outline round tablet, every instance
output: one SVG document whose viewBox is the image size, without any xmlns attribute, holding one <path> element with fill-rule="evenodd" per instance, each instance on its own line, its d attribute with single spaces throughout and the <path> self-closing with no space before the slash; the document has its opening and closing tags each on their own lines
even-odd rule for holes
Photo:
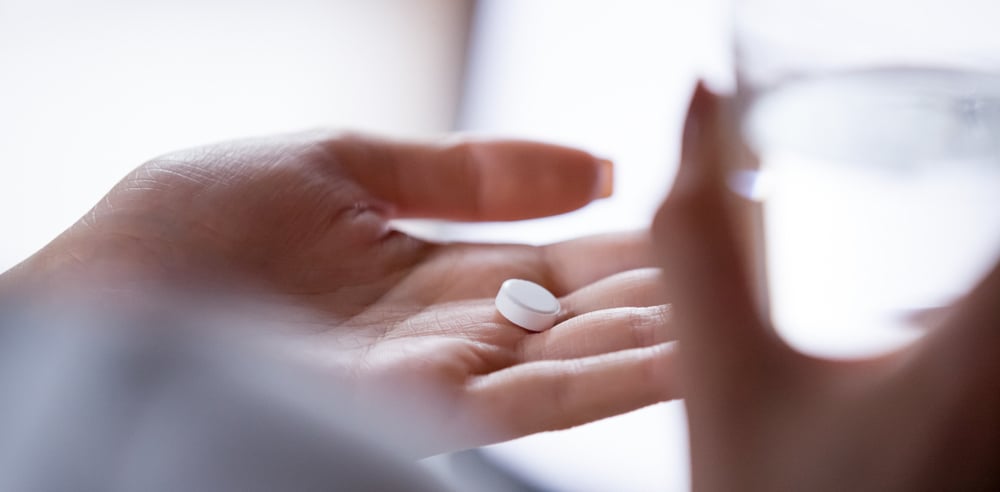
<svg viewBox="0 0 1000 492">
<path fill-rule="evenodd" d="M 525 329 L 537 332 L 543 331 L 552 327 L 561 309 L 559 301 L 553 294 L 543 287 L 533 282 L 520 279 L 509 279 L 502 284 L 496 298 L 495 305 L 500 314 L 513 323 Z"/>
</svg>

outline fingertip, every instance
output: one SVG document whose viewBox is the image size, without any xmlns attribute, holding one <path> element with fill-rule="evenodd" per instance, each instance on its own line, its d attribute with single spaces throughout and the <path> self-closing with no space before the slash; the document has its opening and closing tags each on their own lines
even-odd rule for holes
<svg viewBox="0 0 1000 492">
<path fill-rule="evenodd" d="M 678 194 L 705 187 L 710 184 L 718 163 L 714 162 L 716 157 L 715 152 L 718 146 L 724 144 L 718 140 L 719 132 L 715 125 L 718 119 L 719 103 L 718 98 L 700 80 L 694 90 L 687 112 L 683 131 L 680 161 L 671 194 Z"/>
<path fill-rule="evenodd" d="M 556 145 L 525 141 L 494 141 L 482 144 L 484 152 L 480 156 L 484 177 L 492 185 L 481 190 L 487 218 L 493 220 L 512 220 L 544 217 L 569 212 L 583 207 L 596 200 L 612 196 L 614 185 L 614 164 L 611 160 L 597 157 L 582 150 Z"/>
<path fill-rule="evenodd" d="M 703 129 L 702 124 L 705 114 L 708 110 L 708 106 L 712 95 L 700 80 L 696 85 L 688 105 L 682 139 L 682 150 L 691 150 L 696 148 Z"/>
<path fill-rule="evenodd" d="M 722 127 L 721 103 L 719 97 L 710 91 L 700 80 L 693 92 L 684 124 L 680 159 L 673 183 L 667 197 L 655 215 L 652 228 L 655 238 L 659 241 L 678 234 L 685 226 L 700 229 L 705 222 L 724 221 L 720 216 L 725 194 L 723 179 L 727 156 L 725 150 L 726 143 Z"/>
</svg>

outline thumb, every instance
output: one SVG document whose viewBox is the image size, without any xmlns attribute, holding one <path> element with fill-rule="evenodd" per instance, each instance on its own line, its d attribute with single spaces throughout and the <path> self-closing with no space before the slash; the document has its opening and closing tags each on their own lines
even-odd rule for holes
<svg viewBox="0 0 1000 492">
<path fill-rule="evenodd" d="M 612 163 L 576 149 L 534 142 L 509 140 L 461 141 L 435 145 L 393 141 L 351 136 L 332 140 L 329 145 L 337 162 L 352 178 L 373 195 L 393 205 L 397 216 L 479 221 L 488 220 L 513 220 L 548 216 L 575 210 L 598 198 L 610 196 L 612 189 Z"/>
</svg>

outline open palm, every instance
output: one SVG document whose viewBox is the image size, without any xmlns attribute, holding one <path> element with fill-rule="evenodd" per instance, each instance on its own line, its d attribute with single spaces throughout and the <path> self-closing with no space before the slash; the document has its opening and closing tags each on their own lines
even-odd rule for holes
<svg viewBox="0 0 1000 492">
<path fill-rule="evenodd" d="M 659 305 L 659 272 L 652 265 L 647 233 L 600 236 L 540 247 L 516 245 L 440 244 L 424 241 L 391 229 L 390 218 L 429 217 L 459 220 L 509 220 L 550 215 L 578 208 L 610 191 L 610 164 L 573 149 L 519 141 L 456 142 L 433 145 L 380 141 L 362 137 L 306 134 L 233 143 L 171 154 L 143 165 L 117 185 L 87 216 L 14 272 L 56 277 L 73 271 L 109 284 L 151 280 L 241 287 L 292 331 L 296 353 L 365 391 L 388 392 L 420 411 L 419 425 L 433 430 L 435 440 L 417 452 L 431 452 L 493 442 L 544 430 L 565 428 L 674 397 L 668 365 L 672 360 L 666 308 Z M 517 277 L 541 283 L 560 296 L 564 307 L 558 325 L 538 335 L 513 326 L 496 313 L 491 301 L 503 279 Z"/>
</svg>

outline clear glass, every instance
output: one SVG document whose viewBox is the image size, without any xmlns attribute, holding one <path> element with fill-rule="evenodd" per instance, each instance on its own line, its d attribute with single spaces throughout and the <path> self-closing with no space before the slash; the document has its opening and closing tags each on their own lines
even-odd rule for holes
<svg viewBox="0 0 1000 492">
<path fill-rule="evenodd" d="M 755 256 L 761 272 L 761 292 L 775 325 L 790 343 L 807 352 L 824 355 L 856 355 L 889 349 L 913 338 L 938 319 L 1000 257 L 1000 2 L 993 0 L 745 0 L 735 5 L 734 43 L 740 134 L 750 153 L 748 166 L 758 169 L 751 186 L 740 189 L 760 202 L 757 236 L 762 246 Z"/>
</svg>

